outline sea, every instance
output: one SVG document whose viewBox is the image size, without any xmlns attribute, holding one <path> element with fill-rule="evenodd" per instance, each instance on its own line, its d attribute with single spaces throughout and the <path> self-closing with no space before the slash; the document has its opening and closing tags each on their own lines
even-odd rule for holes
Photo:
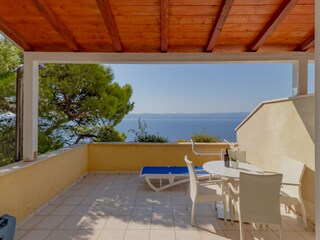
<svg viewBox="0 0 320 240">
<path fill-rule="evenodd" d="M 133 142 L 135 135 L 132 129 L 138 132 L 138 118 L 145 122 L 147 126 L 146 130 L 150 134 L 155 134 L 167 138 L 169 142 L 175 142 L 178 140 L 184 140 L 189 141 L 192 135 L 196 133 L 201 133 L 205 132 L 213 136 L 218 137 L 223 140 L 224 139 L 228 141 L 236 141 L 236 135 L 235 128 L 247 117 L 249 113 L 241 112 L 235 113 L 210 113 L 166 114 L 154 114 L 150 113 L 136 114 L 129 114 L 124 117 L 121 123 L 116 126 L 117 130 L 126 134 L 127 136 L 126 142 Z"/>
</svg>

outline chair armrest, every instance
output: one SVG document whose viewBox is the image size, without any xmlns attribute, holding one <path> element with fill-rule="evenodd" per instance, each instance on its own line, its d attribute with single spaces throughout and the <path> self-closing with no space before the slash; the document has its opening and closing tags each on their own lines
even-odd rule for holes
<svg viewBox="0 0 320 240">
<path fill-rule="evenodd" d="M 232 196 L 238 197 L 239 193 L 239 191 L 235 189 L 233 185 L 230 183 L 228 183 L 228 185 L 229 195 Z"/>
<path fill-rule="evenodd" d="M 302 184 L 296 183 L 284 183 L 283 181 L 282 185 L 293 186 L 299 186 Z"/>
<path fill-rule="evenodd" d="M 272 171 L 268 171 L 264 170 L 263 173 L 264 174 L 278 174 L 278 172 Z"/>
<path fill-rule="evenodd" d="M 223 182 L 223 180 L 211 180 L 207 181 L 198 183 L 203 186 L 217 184 L 222 184 Z"/>
</svg>

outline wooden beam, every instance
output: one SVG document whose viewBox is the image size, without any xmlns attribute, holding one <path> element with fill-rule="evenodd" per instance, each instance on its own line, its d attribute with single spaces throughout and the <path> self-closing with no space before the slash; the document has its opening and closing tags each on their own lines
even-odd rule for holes
<svg viewBox="0 0 320 240">
<path fill-rule="evenodd" d="M 262 30 L 254 40 L 248 47 L 248 51 L 257 51 L 264 43 L 267 39 L 275 30 L 283 20 L 289 13 L 294 7 L 298 1 L 299 0 L 284 0 L 280 6 L 272 16 Z"/>
<path fill-rule="evenodd" d="M 56 31 L 64 40 L 69 48 L 73 51 L 79 51 L 83 50 L 79 43 L 76 40 L 65 26 L 59 19 L 50 7 L 46 4 L 44 0 L 32 0 L 39 11 L 49 22 Z"/>
<path fill-rule="evenodd" d="M 111 38 L 115 51 L 120 52 L 124 51 L 120 40 L 120 36 L 115 22 L 114 17 L 112 13 L 110 5 L 108 1 L 109 0 L 96 0 L 105 24 Z"/>
<path fill-rule="evenodd" d="M 16 30 L 6 21 L 2 18 L 0 16 L 0 31 L 2 32 L 10 39 L 19 46 L 26 51 L 32 51 L 33 49 L 32 45 L 27 41 L 27 39 Z"/>
<path fill-rule="evenodd" d="M 306 51 L 310 48 L 314 46 L 315 39 L 315 35 L 314 33 L 312 34 L 300 44 L 296 47 L 295 51 Z"/>
<path fill-rule="evenodd" d="M 220 6 L 219 12 L 217 17 L 216 18 L 213 27 L 211 37 L 208 43 L 206 51 L 213 51 L 214 48 L 218 40 L 218 38 L 226 20 L 228 16 L 234 0 L 223 0 Z"/>
<path fill-rule="evenodd" d="M 160 26 L 161 32 L 161 52 L 167 52 L 168 48 L 168 26 L 169 8 L 169 0 L 161 0 L 160 12 L 161 16 L 160 15 L 161 22 Z"/>
</svg>

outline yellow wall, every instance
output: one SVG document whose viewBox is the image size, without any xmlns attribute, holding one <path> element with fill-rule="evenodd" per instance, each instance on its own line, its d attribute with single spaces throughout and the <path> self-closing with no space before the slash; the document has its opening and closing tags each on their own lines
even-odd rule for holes
<svg viewBox="0 0 320 240">
<path fill-rule="evenodd" d="M 276 171 L 280 161 L 285 156 L 304 162 L 307 166 L 302 183 L 302 193 L 305 203 L 309 220 L 314 221 L 315 214 L 314 201 L 314 181 L 315 159 L 315 147 L 314 143 L 315 139 L 314 106 L 314 96 L 310 95 L 283 100 L 268 102 L 261 104 L 242 126 L 237 129 L 237 139 L 240 149 L 247 151 L 247 160 L 252 163 L 265 169 Z"/>
<path fill-rule="evenodd" d="M 193 160 L 195 165 L 201 165 L 206 161 L 220 159 L 220 156 L 197 156 L 192 152 L 190 143 L 170 144 L 137 143 L 125 143 L 121 144 L 113 143 L 92 143 L 88 145 L 88 171 L 140 171 L 142 166 L 173 165 L 179 166 L 180 165 L 185 166 L 184 156 L 188 154 L 189 159 Z M 220 152 L 220 149 L 226 148 L 229 145 L 223 144 L 197 144 L 195 148 L 199 151 L 213 151 Z"/>
<path fill-rule="evenodd" d="M 19 222 L 33 213 L 40 207 L 48 202 L 60 192 L 73 183 L 87 172 L 87 145 L 80 146 L 70 150 L 60 151 L 53 153 L 41 160 L 37 160 L 33 162 L 26 163 L 22 162 L 10 165 L 0 169 L 0 215 L 7 213 L 15 216 Z"/>
</svg>

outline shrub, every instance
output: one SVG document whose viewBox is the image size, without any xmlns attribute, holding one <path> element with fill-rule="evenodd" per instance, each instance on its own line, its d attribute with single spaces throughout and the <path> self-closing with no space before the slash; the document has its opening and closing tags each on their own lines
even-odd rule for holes
<svg viewBox="0 0 320 240">
<path fill-rule="evenodd" d="M 140 118 L 138 120 L 138 130 L 130 129 L 129 131 L 133 132 L 135 135 L 134 142 L 146 142 L 159 143 L 163 143 L 168 142 L 168 139 L 164 137 L 159 136 L 159 133 L 156 134 L 158 135 L 153 134 L 149 134 L 147 131 L 147 125 L 145 121 Z"/>
<path fill-rule="evenodd" d="M 218 137 L 212 136 L 207 133 L 208 132 L 203 132 L 201 133 L 194 133 L 191 137 L 191 139 L 195 142 L 211 143 L 214 142 L 221 142 L 221 139 Z"/>
</svg>

